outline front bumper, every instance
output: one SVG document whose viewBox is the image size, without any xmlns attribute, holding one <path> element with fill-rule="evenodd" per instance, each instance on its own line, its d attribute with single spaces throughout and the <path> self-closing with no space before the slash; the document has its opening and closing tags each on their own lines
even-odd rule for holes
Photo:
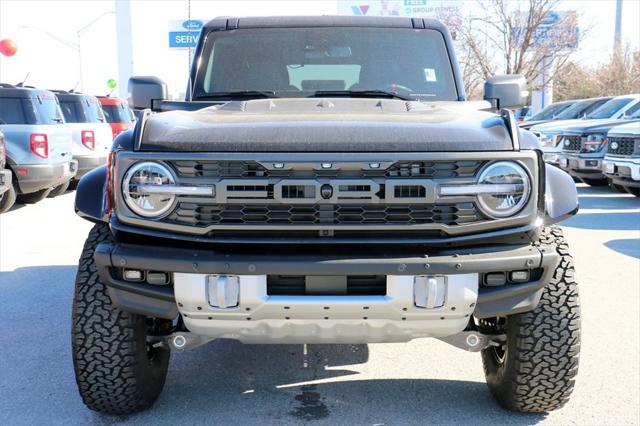
<svg viewBox="0 0 640 426">
<path fill-rule="evenodd" d="M 605 157 L 602 167 L 603 172 L 608 178 L 612 179 L 613 183 L 624 186 L 640 187 L 640 158 L 623 158 Z"/>
<path fill-rule="evenodd" d="M 485 247 L 460 253 L 441 253 L 414 256 L 274 255 L 233 255 L 209 251 L 103 243 L 98 246 L 94 256 L 101 279 L 108 287 L 113 303 L 122 309 L 148 316 L 172 319 L 181 314 L 186 327 L 194 333 L 214 338 L 229 338 L 251 343 L 352 343 L 406 341 L 419 337 L 442 337 L 458 333 L 466 327 L 471 315 L 481 318 L 509 315 L 534 309 L 559 260 L 554 246 Z M 266 277 L 275 275 L 296 276 L 344 276 L 373 275 L 386 276 L 386 294 L 377 296 L 359 295 L 313 295 L 285 296 L 267 294 Z M 234 306 L 227 308 L 212 307 L 208 293 L 207 276 L 220 274 L 239 277 L 239 299 Z M 424 308 L 415 303 L 414 277 L 444 277 L 446 284 L 446 296 L 443 306 Z M 541 271 L 532 281 L 486 288 L 482 283 L 484 273 L 523 270 Z M 172 277 L 171 284 L 162 286 L 124 281 L 118 273 L 124 269 L 169 272 Z"/>
<path fill-rule="evenodd" d="M 78 164 L 76 160 L 71 160 L 63 163 L 53 164 L 23 165 L 16 165 L 18 171 L 16 176 L 20 193 L 26 194 L 36 192 L 44 189 L 57 187 L 69 181 L 76 175 Z"/>
<path fill-rule="evenodd" d="M 76 156 L 72 157 L 78 162 L 78 170 L 75 176 L 75 180 L 79 180 L 83 176 L 90 171 L 102 165 L 106 164 L 107 160 L 106 156 L 101 157 L 85 156 Z"/>
<path fill-rule="evenodd" d="M 3 169 L 5 170 L 0 170 L 0 195 L 8 191 L 12 184 L 12 174 L 10 170 L 8 169 Z"/>
<path fill-rule="evenodd" d="M 570 154 L 562 153 L 559 159 L 559 165 L 561 169 L 567 172 L 572 176 L 580 178 L 597 179 L 604 179 L 605 177 L 602 171 L 602 162 L 603 158 L 602 154 Z"/>
</svg>

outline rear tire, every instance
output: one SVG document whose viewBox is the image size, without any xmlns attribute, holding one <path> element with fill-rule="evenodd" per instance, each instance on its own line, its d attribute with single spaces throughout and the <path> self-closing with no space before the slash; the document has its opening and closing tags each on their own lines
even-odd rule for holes
<svg viewBox="0 0 640 426">
<path fill-rule="evenodd" d="M 65 193 L 69 187 L 70 182 L 68 181 L 54 188 L 48 195 L 49 198 L 52 198 L 61 195 Z"/>
<path fill-rule="evenodd" d="M 10 188 L 1 195 L 0 196 L 0 213 L 4 213 L 11 209 L 11 207 L 15 204 L 16 198 L 16 190 L 15 186 L 16 184 L 14 179 Z"/>
<path fill-rule="evenodd" d="M 590 186 L 599 187 L 608 185 L 608 180 L 606 179 L 599 179 L 581 178 L 582 181 L 586 184 Z"/>
<path fill-rule="evenodd" d="M 163 348 L 154 348 L 147 344 L 147 318 L 120 310 L 112 304 L 106 288 L 100 280 L 93 257 L 97 244 L 113 240 L 107 224 L 96 224 L 90 232 L 85 244 L 79 263 L 72 310 L 72 353 L 77 385 L 84 403 L 90 409 L 107 414 L 120 415 L 131 414 L 148 408 L 155 402 L 162 390 L 166 377 L 170 352 Z"/>
<path fill-rule="evenodd" d="M 550 282 L 544 290 L 538 306 L 532 311 L 507 317 L 503 332 L 507 335 L 506 343 L 499 348 L 493 347 L 482 350 L 482 357 L 485 375 L 489 389 L 497 401 L 506 409 L 524 412 L 546 412 L 560 408 L 567 402 L 573 390 L 578 368 L 580 345 L 580 306 L 577 285 L 574 280 L 574 270 L 572 258 L 560 228 L 552 227 L 544 229 L 539 242 L 543 244 L 555 244 L 561 259 L 553 274 Z"/>
<path fill-rule="evenodd" d="M 20 194 L 17 198 L 18 202 L 26 204 L 33 204 L 43 200 L 48 196 L 51 191 L 51 188 L 47 188 L 36 192 L 25 194 Z"/>
</svg>

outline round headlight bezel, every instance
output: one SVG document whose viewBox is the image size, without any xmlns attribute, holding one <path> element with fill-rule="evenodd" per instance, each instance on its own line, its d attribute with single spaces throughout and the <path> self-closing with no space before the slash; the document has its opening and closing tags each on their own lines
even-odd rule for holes
<svg viewBox="0 0 640 426">
<path fill-rule="evenodd" d="M 483 198 L 486 197 L 495 196 L 495 194 L 481 194 L 476 197 L 477 204 L 483 214 L 493 219 L 503 219 L 513 217 L 522 211 L 528 203 L 531 197 L 532 191 L 532 180 L 526 167 L 515 161 L 496 161 L 487 165 L 480 173 L 478 179 L 478 184 L 492 184 L 485 181 L 491 172 L 500 167 L 510 167 L 521 177 L 523 188 L 521 199 L 516 204 L 505 210 L 498 211 L 489 206 Z"/>
<path fill-rule="evenodd" d="M 154 211 L 145 210 L 139 206 L 129 192 L 129 188 L 132 177 L 138 172 L 146 168 L 155 167 L 161 170 L 168 180 L 167 185 L 176 185 L 176 175 L 170 167 L 160 162 L 150 161 L 144 161 L 136 163 L 129 167 L 125 173 L 121 186 L 122 197 L 128 209 L 138 216 L 148 219 L 160 219 L 166 216 L 174 209 L 178 199 L 175 195 L 163 194 L 163 196 L 169 199 L 165 206 L 158 210 Z"/>
</svg>

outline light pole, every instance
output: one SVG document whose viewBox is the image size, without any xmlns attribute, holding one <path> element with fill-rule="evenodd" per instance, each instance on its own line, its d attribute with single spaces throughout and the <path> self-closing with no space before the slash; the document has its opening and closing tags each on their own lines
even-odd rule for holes
<svg viewBox="0 0 640 426">
<path fill-rule="evenodd" d="M 76 31 L 76 42 L 71 42 L 39 27 L 27 25 L 19 25 L 20 28 L 29 29 L 41 32 L 46 35 L 64 45 L 76 51 L 78 59 L 79 75 L 79 81 L 80 91 L 83 92 L 83 72 L 82 61 L 81 38 L 91 27 L 106 15 L 114 13 L 113 11 L 106 11 Z"/>
</svg>

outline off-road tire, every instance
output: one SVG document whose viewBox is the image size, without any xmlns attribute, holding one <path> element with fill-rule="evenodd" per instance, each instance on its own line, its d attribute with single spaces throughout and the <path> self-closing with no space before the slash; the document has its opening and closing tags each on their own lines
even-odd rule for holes
<svg viewBox="0 0 640 426">
<path fill-rule="evenodd" d="M 481 351 L 485 375 L 489 389 L 497 401 L 506 409 L 524 412 L 546 412 L 560 408 L 567 402 L 573 390 L 578 368 L 580 345 L 580 307 L 577 284 L 574 280 L 574 267 L 567 243 L 559 227 L 550 227 L 543 230 L 538 244 L 554 245 L 561 258 L 545 290 L 537 307 L 532 311 L 506 317 L 504 328 L 507 337 L 505 346 L 501 348 L 490 347 Z"/>
<path fill-rule="evenodd" d="M 21 194 L 17 197 L 18 202 L 26 204 L 33 204 L 41 201 L 46 198 L 49 194 L 52 188 L 46 188 L 33 193 Z"/>
<path fill-rule="evenodd" d="M 0 213 L 4 213 L 11 209 L 11 207 L 15 204 L 16 198 L 16 194 L 15 181 L 13 181 L 12 184 L 7 191 L 0 195 Z"/>
<path fill-rule="evenodd" d="M 590 186 L 596 187 L 607 186 L 608 184 L 608 180 L 606 179 L 599 179 L 581 178 L 582 182 Z"/>
<path fill-rule="evenodd" d="M 161 393 L 165 381 L 169 359 L 169 351 L 162 348 L 153 348 L 146 343 L 147 327 L 145 317 L 122 311 L 113 306 L 105 286 L 100 280 L 93 257 L 97 244 L 113 239 L 108 226 L 104 224 L 97 224 L 92 228 L 87 239 L 79 262 L 72 311 L 72 353 L 77 385 L 83 401 L 90 409 L 107 414 L 120 415 L 132 414 L 150 407 Z"/>
<path fill-rule="evenodd" d="M 52 198 L 61 195 L 65 193 L 69 187 L 69 181 L 66 182 L 56 187 L 52 190 L 50 192 L 48 195 L 49 198 Z"/>
</svg>

